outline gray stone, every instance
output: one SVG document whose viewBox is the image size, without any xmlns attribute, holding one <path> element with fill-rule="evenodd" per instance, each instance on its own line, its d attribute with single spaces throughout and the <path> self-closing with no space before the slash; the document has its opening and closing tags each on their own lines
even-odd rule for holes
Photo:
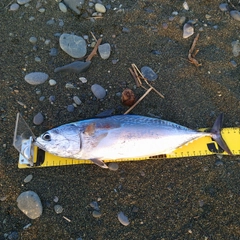
<svg viewBox="0 0 240 240">
<path fill-rule="evenodd" d="M 98 46 L 98 51 L 102 59 L 108 59 L 110 55 L 111 51 L 111 48 L 109 43 L 106 43 Z"/>
<path fill-rule="evenodd" d="M 9 9 L 9 11 L 17 11 L 19 8 L 20 7 L 19 4 L 15 3 L 11 4 L 11 5 Z"/>
<path fill-rule="evenodd" d="M 97 84 L 95 84 L 91 86 L 91 90 L 95 96 L 95 97 L 99 99 L 103 99 L 106 95 L 106 90 L 101 86 Z"/>
<path fill-rule="evenodd" d="M 123 212 L 119 212 L 118 215 L 118 219 L 122 225 L 127 226 L 130 224 L 130 223 L 127 216 L 125 216 Z"/>
<path fill-rule="evenodd" d="M 25 79 L 25 81 L 32 85 L 38 85 L 44 83 L 48 78 L 49 77 L 48 74 L 47 74 L 43 72 L 33 72 L 28 74 L 27 74 L 24 79 Z"/>
<path fill-rule="evenodd" d="M 72 10 L 79 15 L 80 14 L 80 10 L 78 9 L 82 9 L 83 3 L 84 5 L 84 0 L 64 0 L 64 3 Z"/>
<path fill-rule="evenodd" d="M 31 219 L 35 219 L 41 216 L 42 212 L 42 205 L 41 201 L 39 197 L 35 192 L 31 191 L 27 191 L 20 194 L 17 199 L 17 205 L 20 210 L 28 217 Z"/>
<path fill-rule="evenodd" d="M 40 125 L 44 120 L 44 117 L 41 112 L 40 112 L 36 114 L 33 119 L 33 123 L 36 125 Z"/>
<path fill-rule="evenodd" d="M 78 105 L 80 105 L 82 102 L 79 98 L 78 96 L 74 96 L 73 99 L 74 102 Z"/>
<path fill-rule="evenodd" d="M 150 81 L 154 81 L 156 80 L 158 76 L 150 67 L 146 66 L 145 66 L 141 68 L 141 71 L 143 75 L 146 79 Z"/>
<path fill-rule="evenodd" d="M 240 21 L 240 12 L 236 10 L 232 10 L 231 12 L 230 10 L 230 14 L 232 18 L 238 21 Z"/>
<path fill-rule="evenodd" d="M 58 214 L 62 213 L 63 211 L 63 207 L 60 205 L 55 205 L 54 208 L 55 212 Z"/>
<path fill-rule="evenodd" d="M 30 2 L 32 0 L 17 0 L 17 3 L 21 5 L 23 5 Z"/>
<path fill-rule="evenodd" d="M 94 210 L 92 213 L 92 214 L 94 218 L 98 218 L 101 217 L 102 214 L 98 211 Z"/>
<path fill-rule="evenodd" d="M 87 47 L 86 42 L 82 37 L 75 35 L 71 34 L 63 33 L 60 37 L 59 41 L 61 49 L 64 51 L 69 55 L 74 58 L 81 58 L 85 56 L 87 52 Z"/>
<path fill-rule="evenodd" d="M 66 13 L 67 12 L 67 8 L 65 4 L 61 2 L 59 4 L 59 8 L 62 12 Z"/>
</svg>

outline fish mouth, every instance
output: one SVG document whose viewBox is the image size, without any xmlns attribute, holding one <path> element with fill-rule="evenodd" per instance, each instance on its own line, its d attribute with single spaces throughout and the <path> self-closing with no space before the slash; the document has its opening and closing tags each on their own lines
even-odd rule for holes
<svg viewBox="0 0 240 240">
<path fill-rule="evenodd" d="M 38 140 L 38 138 L 34 138 L 36 139 L 33 139 L 33 145 L 34 145 L 45 151 L 46 151 L 46 147 L 45 149 L 44 145 L 41 144 Z"/>
</svg>

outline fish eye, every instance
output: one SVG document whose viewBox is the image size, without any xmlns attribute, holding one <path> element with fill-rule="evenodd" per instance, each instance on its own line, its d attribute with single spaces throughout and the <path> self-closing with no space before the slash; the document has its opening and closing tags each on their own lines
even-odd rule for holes
<svg viewBox="0 0 240 240">
<path fill-rule="evenodd" d="M 42 139 L 46 141 L 50 141 L 51 139 L 51 137 L 49 133 L 47 132 L 43 134 Z"/>
</svg>

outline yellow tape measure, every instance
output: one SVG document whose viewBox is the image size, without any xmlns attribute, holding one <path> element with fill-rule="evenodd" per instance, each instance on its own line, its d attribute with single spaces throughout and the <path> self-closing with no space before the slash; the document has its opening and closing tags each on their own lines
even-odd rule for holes
<svg viewBox="0 0 240 240">
<path fill-rule="evenodd" d="M 172 158 L 192 157 L 197 156 L 203 156 L 217 154 L 217 153 L 227 155 L 227 153 L 222 150 L 215 141 L 210 138 L 212 137 L 202 137 L 187 144 L 177 149 L 173 152 L 169 154 L 164 155 L 152 156 L 141 158 L 125 159 L 107 160 L 103 162 L 118 162 L 129 161 L 152 160 L 156 160 Z M 89 160 L 79 160 L 67 158 L 62 158 L 51 154 L 42 150 L 37 147 L 34 147 L 33 162 L 34 163 L 31 167 L 26 164 L 21 164 L 20 160 L 18 166 L 20 168 L 44 167 L 63 166 L 69 165 L 84 164 L 88 164 L 93 163 Z M 234 127 L 236 128 L 223 128 L 221 131 L 222 136 L 231 151 L 235 155 L 240 155 L 240 128 Z M 204 131 L 207 129 L 201 129 L 198 131 Z"/>
</svg>

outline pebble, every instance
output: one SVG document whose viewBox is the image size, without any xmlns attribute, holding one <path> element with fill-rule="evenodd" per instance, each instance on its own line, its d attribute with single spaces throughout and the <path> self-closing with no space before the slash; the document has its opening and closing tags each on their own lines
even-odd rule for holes
<svg viewBox="0 0 240 240">
<path fill-rule="evenodd" d="M 222 3 L 219 5 L 219 9 L 224 12 L 227 12 L 229 9 L 229 7 L 227 3 Z"/>
<path fill-rule="evenodd" d="M 117 171 L 119 167 L 118 163 L 114 162 L 110 163 L 108 165 L 109 170 L 116 171 Z"/>
<path fill-rule="evenodd" d="M 231 43 L 232 47 L 232 52 L 235 57 L 239 56 L 240 50 L 240 45 L 239 40 L 235 40 L 237 41 L 234 41 Z"/>
<path fill-rule="evenodd" d="M 24 180 L 23 179 L 24 183 L 27 183 L 31 181 L 33 177 L 33 175 L 32 174 L 28 175 Z"/>
<path fill-rule="evenodd" d="M 99 211 L 100 210 L 98 204 L 98 202 L 96 201 L 94 201 L 90 203 L 90 205 L 94 210 Z"/>
<path fill-rule="evenodd" d="M 130 223 L 127 216 L 125 216 L 123 212 L 119 212 L 118 215 L 118 219 L 122 225 L 127 226 L 130 224 Z"/>
<path fill-rule="evenodd" d="M 189 9 L 188 3 L 185 1 L 184 0 L 183 7 L 184 9 L 188 11 Z"/>
<path fill-rule="evenodd" d="M 44 117 L 41 112 L 40 112 L 36 114 L 33 119 L 33 123 L 36 125 L 38 125 L 42 124 L 43 120 L 44 122 Z"/>
<path fill-rule="evenodd" d="M 41 58 L 39 57 L 35 57 L 34 61 L 35 60 L 37 62 L 41 62 Z"/>
<path fill-rule="evenodd" d="M 73 99 L 73 100 L 77 105 L 81 105 L 82 101 L 80 100 L 78 96 L 74 96 Z"/>
<path fill-rule="evenodd" d="M 41 201 L 39 197 L 36 192 L 31 191 L 27 191 L 20 194 L 17 199 L 17 205 L 20 210 L 28 217 L 31 219 L 35 219 L 41 216 L 43 210 Z"/>
<path fill-rule="evenodd" d="M 60 72 L 69 72 L 78 73 L 85 72 L 90 66 L 91 65 L 91 61 L 84 62 L 82 61 L 76 61 L 69 64 L 65 65 L 64 66 L 55 68 L 54 71 L 55 73 Z"/>
<path fill-rule="evenodd" d="M 46 10 L 46 9 L 42 7 L 43 8 L 39 8 L 38 10 L 40 13 L 44 13 Z"/>
<path fill-rule="evenodd" d="M 62 213 L 63 211 L 63 207 L 60 205 L 55 205 L 54 208 L 55 212 L 58 214 Z"/>
<path fill-rule="evenodd" d="M 55 96 L 51 95 L 49 98 L 49 102 L 51 103 L 55 102 L 56 98 Z"/>
<path fill-rule="evenodd" d="M 106 11 L 106 10 L 105 6 L 99 3 L 96 3 L 95 6 L 95 10 L 100 13 L 105 13 Z"/>
<path fill-rule="evenodd" d="M 58 49 L 54 48 L 51 48 L 49 54 L 49 55 L 54 57 L 57 56 L 58 52 Z"/>
<path fill-rule="evenodd" d="M 28 74 L 27 74 L 24 79 L 25 79 L 25 81 L 32 85 L 38 85 L 44 83 L 48 78 L 49 77 L 48 74 L 47 74 L 43 72 L 33 72 Z"/>
<path fill-rule="evenodd" d="M 17 0 L 17 3 L 21 5 L 23 5 L 28 3 L 32 0 Z"/>
<path fill-rule="evenodd" d="M 59 200 L 59 199 L 56 195 L 53 200 L 56 204 Z"/>
<path fill-rule="evenodd" d="M 215 163 L 215 166 L 220 167 L 218 166 L 223 166 L 223 161 L 219 160 L 218 159 Z"/>
<path fill-rule="evenodd" d="M 84 3 L 84 0 L 64 0 L 64 3 L 72 10 L 79 15 L 81 13 L 79 9 L 81 9 Z"/>
<path fill-rule="evenodd" d="M 98 218 L 101 217 L 102 214 L 98 211 L 94 210 L 92 213 L 92 214 L 94 218 Z"/>
<path fill-rule="evenodd" d="M 155 81 L 158 77 L 158 76 L 151 68 L 147 66 L 143 66 L 141 69 L 141 71 L 144 77 L 148 79 L 147 80 L 151 81 Z"/>
<path fill-rule="evenodd" d="M 233 67 L 237 67 L 237 65 L 236 61 L 232 60 L 231 59 L 230 63 Z"/>
<path fill-rule="evenodd" d="M 45 97 L 43 96 L 42 95 L 39 99 L 39 101 L 44 101 Z"/>
<path fill-rule="evenodd" d="M 19 239 L 19 235 L 17 231 L 13 231 L 9 233 L 5 236 L 7 237 L 3 239 L 12 240 L 18 240 Z"/>
<path fill-rule="evenodd" d="M 37 42 L 37 38 L 33 36 L 29 38 L 29 41 L 33 44 L 35 44 Z"/>
<path fill-rule="evenodd" d="M 72 105 L 68 105 L 67 108 L 68 113 L 69 112 L 73 112 L 74 110 L 74 106 Z"/>
<path fill-rule="evenodd" d="M 87 83 L 87 79 L 84 77 L 79 77 L 79 80 L 83 83 Z"/>
<path fill-rule="evenodd" d="M 57 82 L 53 79 L 50 79 L 49 81 L 49 85 L 52 86 L 56 85 Z"/>
<path fill-rule="evenodd" d="M 81 58 L 85 56 L 87 52 L 87 47 L 86 42 L 82 37 L 72 34 L 63 33 L 60 37 L 59 40 L 60 46 L 63 51 L 64 51 L 69 55 L 74 58 Z"/>
<path fill-rule="evenodd" d="M 65 4 L 61 2 L 59 4 L 59 9 L 64 13 L 68 12 L 67 11 L 67 8 Z"/>
<path fill-rule="evenodd" d="M 231 12 L 230 10 L 230 16 L 234 19 L 238 21 L 240 21 L 240 12 L 236 10 L 232 10 Z"/>
<path fill-rule="evenodd" d="M 163 24 L 162 22 L 162 25 L 163 29 L 167 29 L 168 28 L 168 24 L 164 22 Z"/>
<path fill-rule="evenodd" d="M 70 89 L 74 89 L 76 87 L 71 83 L 66 83 L 65 88 Z"/>
<path fill-rule="evenodd" d="M 106 90 L 101 86 L 97 84 L 93 84 L 91 87 L 91 90 L 97 99 L 103 99 L 106 95 Z"/>
<path fill-rule="evenodd" d="M 108 43 L 104 43 L 106 44 L 102 44 L 98 46 L 98 51 L 100 55 L 101 58 L 104 59 L 108 59 L 110 57 L 111 49 L 110 44 Z"/>
<path fill-rule="evenodd" d="M 11 4 L 11 5 L 9 9 L 9 11 L 17 11 L 19 8 L 20 7 L 19 4 L 15 3 Z"/>
<path fill-rule="evenodd" d="M 188 22 L 189 23 L 185 23 L 183 29 L 183 38 L 187 38 L 194 34 L 194 29 L 192 24 Z"/>
</svg>

